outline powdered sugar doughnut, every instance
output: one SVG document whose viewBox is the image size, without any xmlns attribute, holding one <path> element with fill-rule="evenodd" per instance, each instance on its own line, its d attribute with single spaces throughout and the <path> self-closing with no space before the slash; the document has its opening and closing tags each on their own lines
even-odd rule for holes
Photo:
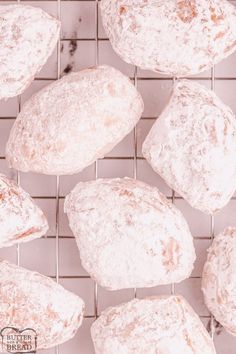
<svg viewBox="0 0 236 354">
<path fill-rule="evenodd" d="M 197 83 L 185 80 L 181 80 L 176 84 L 171 98 L 167 106 L 155 123 L 148 135 L 143 145 L 143 155 L 158 174 L 163 177 L 167 184 L 182 196 L 194 207 L 206 213 L 212 214 L 226 205 L 236 190 L 236 119 L 231 109 L 221 102 L 214 92 Z"/>
<path fill-rule="evenodd" d="M 227 331 L 236 337 L 236 275 L 235 271 L 236 263 L 236 228 L 230 227 L 226 229 L 216 237 L 214 239 L 212 246 L 209 248 L 207 260 L 204 266 L 202 278 L 202 288 L 204 295 L 205 303 L 216 319 L 219 322 L 224 326 Z"/>
<path fill-rule="evenodd" d="M 68 291 L 51 279 L 36 272 L 33 272 L 5 261 L 0 261 L 0 295 L 1 299 L 0 306 L 0 325 L 1 329 L 10 326 L 22 330 L 30 328 L 37 332 L 37 349 L 43 349 L 52 347 L 60 344 L 72 338 L 80 327 L 83 319 L 84 305 L 83 300 L 76 295 Z M 1 344 L 0 352 L 4 351 Z"/>
<path fill-rule="evenodd" d="M 17 243 L 27 242 L 42 236 L 48 231 L 48 223 L 43 213 L 36 205 L 30 197 L 25 191 L 4 175 L 0 174 L 0 231 L 1 229 L 0 238 L 0 247 L 7 247 Z"/>
<path fill-rule="evenodd" d="M 26 102 L 13 127 L 7 144 L 6 155 L 9 165 L 24 172 L 31 171 L 53 175 L 76 174 L 112 150 L 134 127 L 140 118 L 143 110 L 143 103 L 141 97 L 129 79 L 116 69 L 106 66 L 97 67 L 70 74 L 48 86 L 40 91 Z"/>
<path fill-rule="evenodd" d="M 159 297 L 148 298 L 140 300 L 136 299 L 116 307 L 112 307 L 105 310 L 92 326 L 91 332 L 96 354 L 112 354 L 116 353 L 123 354 L 205 354 L 216 354 L 213 342 L 197 315 L 183 297 L 179 296 L 163 296 Z"/>
<path fill-rule="evenodd" d="M 60 22 L 46 13 L 42 9 L 20 4 L 6 5 L 0 7 L 0 99 L 11 97 L 21 94 L 30 84 L 33 80 L 37 72 L 39 72 L 50 56 L 59 38 L 60 26 Z"/>
<path fill-rule="evenodd" d="M 159 0 L 155 1 L 149 0 L 101 0 L 101 13 L 105 30 L 115 51 L 127 62 L 138 66 L 144 69 L 148 69 L 173 76 L 186 76 L 199 73 L 211 67 L 234 52 L 236 48 L 236 10 L 228 1 L 224 0 L 167 0 Z"/>
<path fill-rule="evenodd" d="M 162 284 L 169 284 L 173 282 L 179 282 L 191 275 L 195 258 L 193 240 L 186 222 L 179 210 L 168 201 L 157 189 L 142 182 L 127 178 L 121 179 L 102 179 L 78 184 L 65 200 L 65 211 L 68 215 L 70 226 L 76 238 L 83 266 L 98 284 L 110 290 L 137 287 L 151 287 Z"/>
</svg>

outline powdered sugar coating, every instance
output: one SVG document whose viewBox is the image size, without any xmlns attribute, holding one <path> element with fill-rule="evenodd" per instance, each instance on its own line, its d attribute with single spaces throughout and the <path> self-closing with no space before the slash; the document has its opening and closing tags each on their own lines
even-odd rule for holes
<svg viewBox="0 0 236 354">
<path fill-rule="evenodd" d="M 47 233 L 48 227 L 47 221 L 43 213 L 36 205 L 27 193 L 13 181 L 9 180 L 6 176 L 0 174 L 0 228 L 1 232 L 0 237 L 0 247 L 7 247 L 17 243 L 27 242 L 40 237 Z"/>
<path fill-rule="evenodd" d="M 223 104 L 219 98 L 214 93 L 203 86 L 191 81 L 181 80 L 175 85 L 173 93 L 169 103 L 150 131 L 143 145 L 143 155 L 159 175 L 163 177 L 167 184 L 182 196 L 194 207 L 206 213 L 212 214 L 226 205 L 236 190 L 236 119 L 230 108 Z"/>
<path fill-rule="evenodd" d="M 192 237 L 186 222 L 181 214 L 157 189 L 142 182 L 127 178 L 118 179 L 102 179 L 78 184 L 65 200 L 65 211 L 68 215 L 70 226 L 76 238 L 83 266 L 91 276 L 100 285 L 110 290 L 137 287 L 151 287 L 162 284 L 168 284 L 174 282 L 179 282 L 190 276 L 195 258 L 195 254 Z"/>
<path fill-rule="evenodd" d="M 127 62 L 143 68 L 178 77 L 196 74 L 208 69 L 234 52 L 236 48 L 236 10 L 228 1 L 224 0 L 167 0 L 101 0 L 101 13 L 105 30 L 115 51 Z"/>
<path fill-rule="evenodd" d="M 55 175 L 60 175 L 77 173 L 98 159 L 103 157 L 132 130 L 140 118 L 143 110 L 143 103 L 141 97 L 129 79 L 116 69 L 106 66 L 100 66 L 71 74 L 48 86 L 29 99 L 18 116 L 11 132 L 6 151 L 7 160 L 10 166 L 25 172 L 30 171 Z"/>
<path fill-rule="evenodd" d="M 0 328 L 11 326 L 20 329 L 31 328 L 35 330 L 37 334 L 37 349 L 49 348 L 65 342 L 73 337 L 82 323 L 84 308 L 84 302 L 76 295 L 68 291 L 51 279 L 36 272 L 33 272 L 17 266 L 6 261 L 0 261 L 0 295 L 1 299 L 0 308 Z M 1 346 L 0 351 L 3 351 Z"/>
<path fill-rule="evenodd" d="M 39 72 L 53 51 L 59 38 L 60 26 L 60 22 L 46 13 L 42 9 L 20 4 L 13 4 L 0 6 L 0 99 L 11 97 L 21 94 L 30 84 L 33 80 L 37 72 Z"/>
<path fill-rule="evenodd" d="M 112 354 L 116 353 L 123 354 L 205 354 L 216 354 L 213 343 L 210 337 L 199 318 L 184 298 L 180 296 L 164 296 L 160 297 L 147 298 L 140 300 L 136 299 L 116 307 L 112 307 L 105 310 L 92 326 L 91 332 L 96 354 Z"/>
<path fill-rule="evenodd" d="M 236 228 L 229 227 L 213 239 L 213 243 L 208 251 L 208 255 L 207 260 L 204 266 L 202 278 L 202 288 L 204 295 L 205 303 L 216 319 L 218 321 L 223 325 L 228 332 L 235 336 L 236 336 L 236 275 L 235 271 L 236 267 Z"/>
</svg>

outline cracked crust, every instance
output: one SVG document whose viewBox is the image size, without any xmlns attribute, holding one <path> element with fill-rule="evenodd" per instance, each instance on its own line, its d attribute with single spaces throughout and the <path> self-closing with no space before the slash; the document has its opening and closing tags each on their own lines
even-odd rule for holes
<svg viewBox="0 0 236 354">
<path fill-rule="evenodd" d="M 12 5 L 4 5 L 0 6 L 0 99 L 12 97 L 21 94 L 30 84 L 33 80 L 35 76 L 41 69 L 53 51 L 59 38 L 60 28 L 60 22 L 46 13 L 42 9 L 20 4 L 14 4 Z"/>
<path fill-rule="evenodd" d="M 191 206 L 211 215 L 225 206 L 229 201 L 236 189 L 236 119 L 231 109 L 225 105 L 221 101 L 214 93 L 203 86 L 187 80 L 180 80 L 175 86 L 170 100 L 167 106 L 155 123 L 145 140 L 142 148 L 143 154 L 152 167 L 166 182 L 172 188 L 188 201 Z"/>
<path fill-rule="evenodd" d="M 236 260 L 236 228 L 230 227 L 226 229 L 216 237 L 214 239 L 212 246 L 209 248 L 207 260 L 204 266 L 202 278 L 202 289 L 204 296 L 205 302 L 208 308 L 220 324 L 225 327 L 226 330 L 233 335 L 236 336 L 236 278 L 235 274 Z"/>
<path fill-rule="evenodd" d="M 102 0 L 100 5 L 103 24 L 105 30 L 115 51 L 127 62 L 138 66 L 144 69 L 149 69 L 160 73 L 178 77 L 188 76 L 207 70 L 234 52 L 236 48 L 236 10 L 228 1 L 224 0 L 156 0 Z"/>
<path fill-rule="evenodd" d="M 26 192 L 13 181 L 8 179 L 5 175 L 0 174 L 0 227 L 1 231 L 0 240 L 0 247 L 8 247 L 18 243 L 27 242 L 45 235 L 48 229 L 48 223 L 42 211 L 38 208 L 34 202 Z"/>
<path fill-rule="evenodd" d="M 32 171 L 40 173 L 55 175 L 73 174 L 81 171 L 99 158 L 102 158 L 132 130 L 140 118 L 143 110 L 142 98 L 129 79 L 116 69 L 108 66 L 100 66 L 70 74 L 48 86 L 29 99 L 18 116 L 12 130 L 7 144 L 6 155 L 9 165 L 24 172 Z"/>
<path fill-rule="evenodd" d="M 102 286 L 110 290 L 116 290 L 126 288 L 152 287 L 158 285 L 181 281 L 190 276 L 195 258 L 195 254 L 192 237 L 186 222 L 181 213 L 157 189 L 142 182 L 127 178 L 121 179 L 102 179 L 78 184 L 65 200 L 65 211 L 68 215 L 70 226 L 76 238 L 83 266 L 93 278 Z"/>
<path fill-rule="evenodd" d="M 162 296 L 139 300 L 136 299 L 118 306 L 109 308 L 105 310 L 92 326 L 91 333 L 95 348 L 95 354 L 111 354 L 115 353 L 124 354 L 186 354 L 216 354 L 213 342 L 199 318 L 187 302 L 182 296 Z"/>
<path fill-rule="evenodd" d="M 37 349 L 49 348 L 60 344 L 70 339 L 74 336 L 81 324 L 83 319 L 84 303 L 79 297 L 68 291 L 51 279 L 36 272 L 33 272 L 17 266 L 6 261 L 1 261 L 0 264 L 0 327 L 3 328 L 8 326 L 15 327 L 21 330 L 27 328 L 31 328 L 35 330 L 37 334 Z"/>
</svg>

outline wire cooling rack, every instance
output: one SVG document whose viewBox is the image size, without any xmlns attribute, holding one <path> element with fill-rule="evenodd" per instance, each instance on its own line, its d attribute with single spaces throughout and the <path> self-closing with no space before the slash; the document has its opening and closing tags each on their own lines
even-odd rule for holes
<svg viewBox="0 0 236 354">
<path fill-rule="evenodd" d="M 141 151 L 142 142 L 167 101 L 174 79 L 136 68 L 123 62 L 113 51 L 103 30 L 99 10 L 99 1 L 81 0 L 26 0 L 0 1 L 0 5 L 16 2 L 40 7 L 62 21 L 62 30 L 59 44 L 52 56 L 29 88 L 19 97 L 0 102 L 0 171 L 17 180 L 24 189 L 28 191 L 43 210 L 49 221 L 49 230 L 46 237 L 18 246 L 0 250 L 1 257 L 51 277 L 64 286 L 82 297 L 86 304 L 85 318 L 82 327 L 74 339 L 58 347 L 41 352 L 45 354 L 94 354 L 90 336 L 90 326 L 103 309 L 109 306 L 118 304 L 136 297 L 140 298 L 151 295 L 179 293 L 185 296 L 198 314 L 214 339 L 218 354 L 236 354 L 236 339 L 226 333 L 210 314 L 204 305 L 200 288 L 202 267 L 206 257 L 206 251 L 215 234 L 227 226 L 236 226 L 236 199 L 234 195 L 228 206 L 214 217 L 207 216 L 189 206 L 183 199 L 168 188 L 160 177 L 153 172 L 142 156 Z M 95 284 L 81 266 L 75 240 L 69 228 L 67 219 L 63 212 L 64 199 L 77 182 L 103 177 L 119 177 L 127 176 L 137 178 L 156 186 L 182 211 L 188 222 L 194 238 L 197 255 L 197 260 L 191 277 L 182 283 L 148 289 L 134 289 L 112 292 L 106 291 Z M 78 175 L 58 177 L 19 173 L 8 169 L 5 159 L 5 145 L 13 122 L 23 103 L 35 92 L 73 70 L 77 70 L 97 64 L 109 64 L 116 67 L 131 78 L 143 97 L 145 104 L 144 115 L 133 132 L 108 155 Z M 233 55 L 210 71 L 191 78 L 212 89 L 236 112 L 236 55 Z"/>
</svg>

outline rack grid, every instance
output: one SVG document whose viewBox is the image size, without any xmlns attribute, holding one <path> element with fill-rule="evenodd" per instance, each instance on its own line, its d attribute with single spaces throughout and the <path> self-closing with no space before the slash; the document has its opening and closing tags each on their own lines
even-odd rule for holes
<svg viewBox="0 0 236 354">
<path fill-rule="evenodd" d="M 201 272 L 207 249 L 216 233 L 228 225 L 236 226 L 235 210 L 236 196 L 233 197 L 229 205 L 221 212 L 214 217 L 205 216 L 199 212 L 195 211 L 178 195 L 169 189 L 165 184 L 149 167 L 142 156 L 140 146 L 145 136 L 163 108 L 175 79 L 144 71 L 122 62 L 112 50 L 102 28 L 99 10 L 99 0 L 16 0 L 10 1 L 0 0 L 0 5 L 11 3 L 23 3 L 41 7 L 46 11 L 62 20 L 62 32 L 57 49 L 42 71 L 22 96 L 0 103 L 0 171 L 15 179 L 29 192 L 45 213 L 49 220 L 50 229 L 46 237 L 20 246 L 0 250 L 0 257 L 8 259 L 28 268 L 42 272 L 76 293 L 85 299 L 86 309 L 84 324 L 74 339 L 58 347 L 41 352 L 47 354 L 94 354 L 89 332 L 90 325 L 107 306 L 117 304 L 135 297 L 139 298 L 155 294 L 181 293 L 185 296 L 199 315 L 213 337 L 218 354 L 236 354 L 236 340 L 224 331 L 205 308 L 200 290 Z M 181 210 L 188 221 L 194 236 L 198 258 L 195 270 L 190 278 L 182 283 L 150 289 L 136 289 L 114 292 L 107 292 L 92 281 L 86 272 L 82 269 L 76 245 L 63 211 L 64 196 L 80 181 L 103 177 L 112 177 L 125 175 L 140 179 L 156 186 Z M 115 66 L 129 76 L 143 96 L 146 108 L 139 124 L 129 136 L 115 149 L 102 160 L 98 161 L 80 174 L 75 176 L 59 177 L 40 176 L 35 174 L 26 174 L 8 169 L 6 165 L 4 147 L 8 134 L 16 116 L 25 100 L 42 87 L 59 78 L 71 70 L 78 70 L 85 67 L 99 64 L 109 64 Z M 215 91 L 236 113 L 236 72 L 235 65 L 236 55 L 216 66 L 212 71 L 190 78 L 197 80 Z M 236 5 L 236 1 L 231 2 Z"/>
</svg>

